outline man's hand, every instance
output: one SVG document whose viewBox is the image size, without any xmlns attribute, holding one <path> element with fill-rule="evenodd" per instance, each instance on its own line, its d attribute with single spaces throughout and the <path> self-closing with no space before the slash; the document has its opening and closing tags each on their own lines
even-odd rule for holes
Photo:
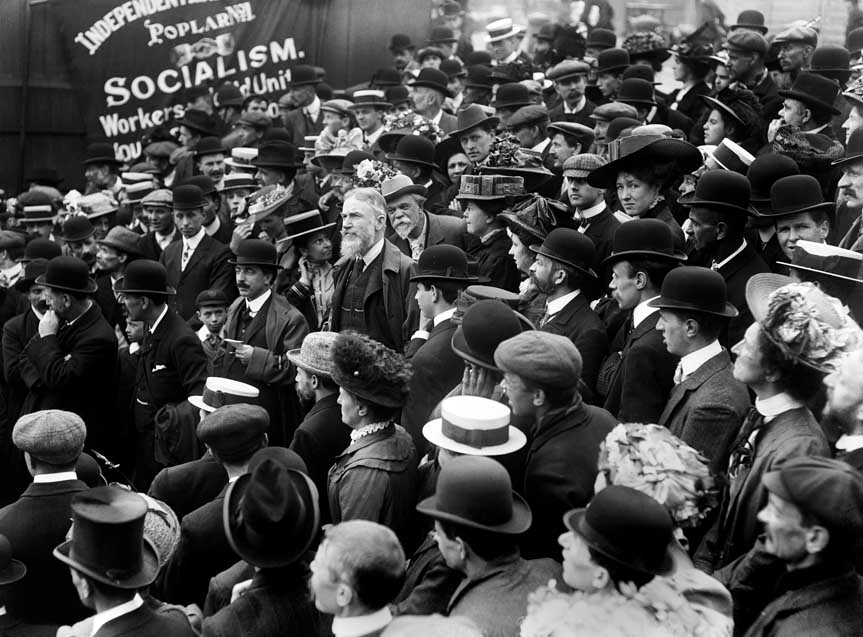
<svg viewBox="0 0 863 637">
<path fill-rule="evenodd" d="M 311 287 L 311 276 L 307 257 L 303 256 L 298 261 L 298 268 L 300 275 L 299 282 L 307 287 Z"/>
<path fill-rule="evenodd" d="M 239 598 L 244 595 L 251 586 L 252 582 L 252 579 L 247 579 L 249 580 L 242 581 L 234 585 L 232 589 L 231 599 L 231 603 L 235 602 Z"/>
<path fill-rule="evenodd" d="M 232 236 L 229 247 L 235 254 L 241 240 L 247 239 L 251 234 L 253 229 L 253 225 L 250 221 L 239 224 L 235 227 L 232 233 Z"/>
<path fill-rule="evenodd" d="M 462 395 L 474 396 L 478 396 L 491 399 L 494 393 L 496 384 L 492 375 L 484 368 L 478 366 L 466 365 L 462 383 Z"/>
<path fill-rule="evenodd" d="M 779 128 L 785 124 L 784 120 L 781 117 L 776 119 L 772 120 L 768 126 L 767 133 L 767 138 L 768 142 L 773 142 L 775 139 L 778 132 Z"/>
<path fill-rule="evenodd" d="M 39 336 L 43 337 L 56 334 L 59 328 L 59 319 L 54 311 L 49 309 L 40 320 L 38 328 Z"/>
<path fill-rule="evenodd" d="M 234 351 L 234 354 L 237 359 L 244 364 L 247 364 L 250 359 L 254 349 L 253 347 L 247 344 L 240 344 L 242 345 L 237 345 Z"/>
</svg>

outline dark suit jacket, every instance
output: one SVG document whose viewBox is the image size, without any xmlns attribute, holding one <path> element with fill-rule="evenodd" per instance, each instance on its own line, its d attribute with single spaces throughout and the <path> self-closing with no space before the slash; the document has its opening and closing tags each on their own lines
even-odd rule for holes
<svg viewBox="0 0 863 637">
<path fill-rule="evenodd" d="M 100 273 L 95 278 L 98 288 L 93 298 L 99 307 L 105 319 L 112 328 L 119 326 L 120 330 L 125 330 L 126 322 L 124 308 L 118 301 L 113 291 L 113 283 L 110 274 L 104 273 Z"/>
<path fill-rule="evenodd" d="M 145 602 L 142 606 L 130 613 L 121 616 L 108 622 L 95 633 L 94 637 L 197 637 L 187 621 L 176 614 L 163 614 L 155 612 Z"/>
<path fill-rule="evenodd" d="M 547 332 L 566 336 L 574 343 L 582 357 L 582 373 L 581 380 L 588 391 L 585 397 L 589 402 L 593 400 L 596 390 L 596 382 L 600 367 L 608 351 L 608 342 L 605 328 L 600 318 L 590 307 L 589 302 L 584 293 L 581 292 L 561 310 L 550 318 L 540 329 Z"/>
<path fill-rule="evenodd" d="M 594 244 L 596 257 L 593 264 L 593 269 L 601 278 L 610 280 L 610 275 L 606 276 L 601 270 L 608 269 L 601 266 L 602 261 L 612 252 L 613 244 L 613 237 L 615 232 L 621 223 L 606 206 L 602 212 L 591 218 L 584 231 L 584 235 L 591 239 Z"/>
<path fill-rule="evenodd" d="M 176 289 L 176 296 L 169 297 L 171 306 L 186 321 L 195 314 L 196 308 L 195 300 L 198 294 L 205 289 L 217 289 L 225 293 L 230 302 L 237 296 L 233 267 L 227 262 L 233 256 L 228 247 L 205 234 L 191 256 L 185 270 L 181 270 L 183 242 L 178 240 L 167 247 L 158 260 L 166 267 L 168 274 L 168 284 Z"/>
<path fill-rule="evenodd" d="M 426 220 L 426 236 L 425 247 L 443 244 L 453 245 L 466 251 L 468 245 L 473 245 L 476 241 L 473 236 L 467 233 L 464 221 L 460 218 L 442 215 L 431 214 L 428 212 L 424 212 Z M 409 241 L 398 236 L 395 232 L 391 230 L 386 239 L 397 246 L 406 256 L 411 257 L 411 251 Z"/>
<path fill-rule="evenodd" d="M 584 107 L 576 113 L 564 113 L 564 106 L 562 101 L 555 107 L 550 110 L 549 115 L 549 121 L 552 122 L 562 121 L 578 123 L 589 127 L 592 129 L 595 125 L 595 121 L 589 117 L 597 106 L 593 102 L 587 99 Z M 589 149 L 583 147 L 582 152 L 586 153 Z"/>
<path fill-rule="evenodd" d="M 478 272 L 480 276 L 488 277 L 489 285 L 513 292 L 518 292 L 521 277 L 509 252 L 512 243 L 505 231 L 495 233 L 485 244 L 477 240 L 467 251 L 469 255 L 478 261 Z"/>
<path fill-rule="evenodd" d="M 705 363 L 672 389 L 669 399 L 657 423 L 668 428 L 672 433 L 697 450 L 710 460 L 711 471 L 718 474 L 723 473 L 727 467 L 730 447 L 749 408 L 750 402 L 747 387 L 733 378 L 731 361 L 727 351 L 723 350 Z"/>
<path fill-rule="evenodd" d="M 748 87 L 756 96 L 759 100 L 762 106 L 762 121 L 769 122 L 777 116 L 784 100 L 778 93 L 778 88 L 771 76 L 769 72 L 765 72 L 763 79 L 753 86 Z"/>
<path fill-rule="evenodd" d="M 297 108 L 283 115 L 284 128 L 287 130 L 291 137 L 290 141 L 296 146 L 302 146 L 304 142 L 304 137 L 319 134 L 323 127 L 323 111 L 319 111 L 317 120 L 312 120 L 309 116 L 304 113 L 303 108 Z"/>
<path fill-rule="evenodd" d="M 87 485 L 78 479 L 63 482 L 31 484 L 17 501 L 0 510 L 0 533 L 6 536 L 12 548 L 13 556 L 27 566 L 27 575 L 14 587 L 15 601 L 14 607 L 17 617 L 28 623 L 71 624 L 91 614 L 81 603 L 69 576 L 68 567 L 52 556 L 53 549 L 63 542 L 71 524 L 71 500 L 74 495 L 87 489 Z"/>
<path fill-rule="evenodd" d="M 314 404 L 294 434 L 290 447 L 302 457 L 306 464 L 308 474 L 318 489 L 321 507 L 322 524 L 330 522 L 329 504 L 327 498 L 328 471 L 334 463 L 336 458 L 350 443 L 350 428 L 341 421 L 341 409 L 337 402 L 338 392 L 323 398 Z"/>
<path fill-rule="evenodd" d="M 138 245 L 143 257 L 152 260 L 159 260 L 163 250 L 155 238 L 153 231 L 150 231 L 139 239 Z M 181 233 L 175 228 L 173 234 L 172 241 L 180 240 L 182 237 Z"/>
<path fill-rule="evenodd" d="M 656 107 L 656 112 L 653 118 L 646 123 L 651 124 L 663 124 L 668 126 L 673 129 L 680 129 L 687 137 L 693 125 L 693 120 L 682 112 L 670 109 L 664 104 L 658 103 Z"/>
<path fill-rule="evenodd" d="M 216 498 L 227 483 L 228 477 L 223 467 L 211 453 L 207 453 L 199 459 L 171 467 L 164 468 L 157 474 L 148 491 L 148 495 L 169 505 L 180 520 L 186 515 Z"/>
<path fill-rule="evenodd" d="M 457 130 L 458 126 L 457 117 L 453 115 L 443 112 L 439 121 L 438 125 L 444 132 L 448 134 L 455 130 Z"/>
<path fill-rule="evenodd" d="M 694 122 L 698 120 L 706 106 L 706 102 L 700 98 L 704 95 L 710 95 L 711 90 L 704 81 L 699 81 L 682 97 L 676 109 L 669 108 L 675 101 L 681 89 L 677 89 L 670 94 L 668 100 L 669 110 L 675 110 L 689 118 Z"/>
<path fill-rule="evenodd" d="M 623 422 L 654 423 L 658 421 L 674 385 L 673 377 L 679 358 L 669 353 L 656 326 L 659 316 L 658 310 L 645 318 L 630 333 L 621 352 L 621 361 L 611 381 L 604 408 L 616 416 Z M 628 320 L 622 329 L 628 330 L 630 324 Z"/>
<path fill-rule="evenodd" d="M 2 353 L 4 377 L 6 382 L 7 413 L 11 423 L 15 422 L 21 413 L 21 409 L 28 390 L 26 384 L 21 376 L 21 365 L 24 348 L 38 330 L 39 320 L 31 308 L 12 318 L 3 325 Z"/>
<path fill-rule="evenodd" d="M 53 625 L 41 625 L 24 623 L 17 617 L 9 613 L 7 607 L 7 614 L 0 617 L 0 634 L 4 637 L 55 637 L 58 627 Z"/>
<path fill-rule="evenodd" d="M 730 320 L 728 330 L 727 346 L 731 347 L 742 340 L 744 333 L 754 320 L 745 298 L 745 292 L 746 284 L 753 275 L 770 271 L 768 266 L 748 242 L 743 251 L 718 270 L 726 281 L 728 302 L 735 306 L 739 312 L 738 316 Z"/>
<path fill-rule="evenodd" d="M 29 390 L 22 408 L 22 414 L 47 409 L 60 409 L 78 413 L 87 425 L 87 446 L 99 450 L 112 441 L 113 415 L 113 402 L 105 398 L 114 395 L 116 390 L 117 340 L 111 327 L 103 317 L 96 302 L 71 325 L 61 327 L 57 334 L 39 337 L 37 333 L 25 346 L 21 359 L 21 375 Z"/>
</svg>

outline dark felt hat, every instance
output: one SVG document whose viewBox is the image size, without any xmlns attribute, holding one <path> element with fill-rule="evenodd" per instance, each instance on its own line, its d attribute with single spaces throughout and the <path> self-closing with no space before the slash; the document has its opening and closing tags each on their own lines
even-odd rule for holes
<svg viewBox="0 0 863 637">
<path fill-rule="evenodd" d="M 446 26 L 433 26 L 429 38 L 429 44 L 444 43 L 455 43 L 457 40 L 452 29 Z"/>
<path fill-rule="evenodd" d="M 175 187 L 172 191 L 172 206 L 174 210 L 187 210 L 202 209 L 204 205 L 202 189 L 198 185 L 192 184 L 186 184 Z"/>
<path fill-rule="evenodd" d="M 291 73 L 288 87 L 290 88 L 307 85 L 315 85 L 320 83 L 321 79 L 313 66 L 305 65 L 297 65 L 290 69 Z"/>
<path fill-rule="evenodd" d="M 770 199 L 770 190 L 773 184 L 781 178 L 799 174 L 800 170 L 795 161 L 786 155 L 773 153 L 767 153 L 758 156 L 750 165 L 746 175 L 751 187 L 750 204 L 760 215 L 763 211 L 769 213 Z"/>
<path fill-rule="evenodd" d="M 845 151 L 844 158 L 833 161 L 830 165 L 837 166 L 842 166 L 863 160 L 863 129 L 857 129 L 853 130 L 850 136 Z"/>
<path fill-rule="evenodd" d="M 623 224 L 615 230 L 613 238 L 613 248 L 611 254 L 603 261 L 603 265 L 608 265 L 624 260 L 644 259 L 675 262 L 683 262 L 688 257 L 674 246 L 674 236 L 669 225 L 659 219 L 634 219 Z"/>
<path fill-rule="evenodd" d="M 483 107 L 478 104 L 472 104 L 459 110 L 457 117 L 457 128 L 449 134 L 449 138 L 457 139 L 475 128 L 482 126 L 486 126 L 494 129 L 500 122 L 499 118 L 489 114 Z"/>
<path fill-rule="evenodd" d="M 388 160 L 396 160 L 434 168 L 435 145 L 431 140 L 424 136 L 420 135 L 405 135 L 398 142 L 395 149 L 395 152 L 386 156 Z"/>
<path fill-rule="evenodd" d="M 518 82 L 510 82 L 499 86 L 494 100 L 490 105 L 495 108 L 519 108 L 533 103 L 527 86 Z"/>
<path fill-rule="evenodd" d="M 374 155 L 365 151 L 355 150 L 348 153 L 344 158 L 342 162 L 341 168 L 332 171 L 333 173 L 343 175 L 353 175 L 358 164 L 366 160 L 375 160 Z"/>
<path fill-rule="evenodd" d="M 732 31 L 738 29 L 754 29 L 763 35 L 767 33 L 768 29 L 765 25 L 765 17 L 762 12 L 755 10 L 744 10 L 739 13 L 736 23 L 731 25 L 730 28 Z"/>
<path fill-rule="evenodd" d="M 648 105 L 652 106 L 656 105 L 653 83 L 645 79 L 636 77 L 631 77 L 622 81 L 618 92 L 617 101 L 624 103 L 636 105 Z"/>
<path fill-rule="evenodd" d="M 441 62 L 440 70 L 446 74 L 449 79 L 467 76 L 467 72 L 461 62 L 456 59 L 446 59 Z"/>
<path fill-rule="evenodd" d="M 810 62 L 810 71 L 817 74 L 826 73 L 842 73 L 850 71 L 850 53 L 847 48 L 839 45 L 829 44 L 824 44 L 814 50 Z"/>
<path fill-rule="evenodd" d="M 227 262 L 232 265 L 237 265 L 258 266 L 264 268 L 281 269 L 282 267 L 278 262 L 278 255 L 275 245 L 267 241 L 259 239 L 246 239 L 239 242 L 236 252 L 235 258 Z"/>
<path fill-rule="evenodd" d="M 181 125 L 195 132 L 204 136 L 216 136 L 215 127 L 212 118 L 204 111 L 197 109 L 186 109 L 182 118 L 176 120 L 176 125 Z"/>
<path fill-rule="evenodd" d="M 385 98 L 387 102 L 393 106 L 396 106 L 410 102 L 410 93 L 408 87 L 400 84 L 396 86 L 390 86 L 385 89 Z"/>
<path fill-rule="evenodd" d="M 491 91 L 493 87 L 494 81 L 491 77 L 492 70 L 489 66 L 478 64 L 476 65 L 467 67 L 467 78 L 465 84 L 466 88 L 473 88 L 486 89 Z"/>
<path fill-rule="evenodd" d="M 390 67 L 383 67 L 376 70 L 373 74 L 370 81 L 370 85 L 382 87 L 386 87 L 402 85 L 403 81 L 403 76 L 396 68 Z"/>
<path fill-rule="evenodd" d="M 412 50 L 416 48 L 408 35 L 399 33 L 392 36 L 388 47 L 391 52 L 395 51 Z"/>
<path fill-rule="evenodd" d="M 746 177 L 736 172 L 727 170 L 713 170 L 705 173 L 698 181 L 695 191 L 680 198 L 677 202 L 688 207 L 696 207 L 743 214 L 752 214 L 749 204 L 751 191 L 749 182 Z"/>
<path fill-rule="evenodd" d="M 609 163 L 594 170 L 588 177 L 588 183 L 594 187 L 607 188 L 614 188 L 618 174 L 632 165 L 642 165 L 650 163 L 674 163 L 679 174 L 694 172 L 702 163 L 702 156 L 696 147 L 685 141 L 656 134 L 638 134 L 615 139 L 608 144 Z M 617 119 L 612 122 L 613 126 Z"/>
<path fill-rule="evenodd" d="M 175 290 L 167 284 L 167 272 L 164 266 L 156 261 L 145 259 L 140 259 L 129 264 L 126 269 L 123 278 L 116 283 L 115 288 L 118 292 L 137 294 L 175 295 Z"/>
<path fill-rule="evenodd" d="M 641 79 L 651 83 L 655 86 L 658 84 L 655 79 L 655 73 L 652 67 L 641 64 L 633 64 L 624 71 L 621 76 L 624 81 L 631 78 Z"/>
<path fill-rule="evenodd" d="M 181 185 L 197 185 L 201 190 L 203 195 L 206 196 L 217 192 L 216 186 L 211 177 L 204 175 L 195 175 L 189 178 Z"/>
<path fill-rule="evenodd" d="M 13 553 L 11 545 L 8 539 L 5 535 L 0 535 L 0 586 L 5 586 L 18 581 L 24 578 L 27 572 L 26 566 L 20 561 L 12 557 Z"/>
<path fill-rule="evenodd" d="M 296 147 L 293 143 L 282 141 L 271 141 L 262 145 L 259 149 L 258 156 L 251 162 L 253 166 L 271 168 L 295 169 L 303 165 L 298 156 L 298 151 Z"/>
<path fill-rule="evenodd" d="M 95 229 L 89 218 L 82 215 L 77 214 L 69 216 L 63 223 L 61 239 L 66 242 L 73 242 L 82 241 L 95 233 Z"/>
<path fill-rule="evenodd" d="M 593 278 L 597 276 L 591 267 L 595 259 L 595 247 L 593 241 L 583 233 L 571 228 L 556 228 L 549 233 L 539 247 L 531 246 L 530 250 L 536 254 L 549 258 L 571 267 Z"/>
<path fill-rule="evenodd" d="M 600 52 L 597 58 L 597 67 L 596 71 L 598 74 L 607 73 L 622 73 L 630 64 L 630 58 L 629 53 L 626 49 L 620 48 L 609 48 Z"/>
<path fill-rule="evenodd" d="M 815 110 L 826 111 L 837 116 L 841 112 L 833 105 L 834 101 L 840 90 L 838 84 L 833 80 L 813 72 L 801 72 L 795 80 L 790 90 L 781 90 L 777 93 L 782 97 L 794 99 Z"/>
<path fill-rule="evenodd" d="M 663 281 L 660 297 L 648 302 L 650 307 L 699 312 L 730 318 L 736 317 L 738 313 L 737 309 L 727 301 L 727 290 L 726 283 L 722 275 L 712 269 L 694 266 L 682 266 L 671 271 Z"/>
<path fill-rule="evenodd" d="M 395 408 L 402 407 L 408 395 L 411 370 L 403 355 L 364 335 L 353 332 L 341 332 L 333 345 L 333 380 L 345 390 L 373 404 Z"/>
<path fill-rule="evenodd" d="M 54 167 L 35 167 L 29 171 L 25 177 L 25 182 L 48 186 L 56 188 L 65 180 Z"/>
<path fill-rule="evenodd" d="M 587 38 L 586 45 L 587 48 L 595 48 L 606 49 L 613 48 L 616 43 L 616 36 L 613 30 L 602 28 L 593 28 L 590 32 Z"/>
<path fill-rule="evenodd" d="M 565 525 L 584 540 L 591 548 L 619 565 L 646 575 L 665 575 L 673 570 L 673 561 L 669 548 L 672 542 L 674 524 L 666 508 L 649 495 L 627 486 L 611 485 L 596 494 L 587 507 L 568 512 L 564 517 Z"/>
<path fill-rule="evenodd" d="M 542 24 L 540 28 L 533 36 L 537 41 L 553 42 L 557 34 L 559 27 L 556 23 L 548 23 Z"/>
<path fill-rule="evenodd" d="M 265 434 L 271 422 L 267 410 L 259 405 L 239 403 L 237 404 L 227 404 L 216 409 L 204 417 L 197 425 L 196 432 L 198 439 L 209 447 L 219 459 L 229 462 L 246 460 L 256 451 L 265 445 Z"/>
<path fill-rule="evenodd" d="M 45 273 L 36 279 L 36 283 L 53 289 L 77 293 L 92 294 L 96 292 L 98 286 L 89 275 L 89 267 L 84 261 L 76 257 L 68 256 L 59 256 L 51 259 L 47 265 Z"/>
<path fill-rule="evenodd" d="M 770 193 L 771 197 L 771 203 L 769 211 L 764 211 L 761 216 L 778 217 L 796 214 L 809 211 L 828 210 L 834 206 L 833 201 L 824 201 L 823 194 L 818 180 L 810 175 L 800 174 L 780 178 L 772 185 Z"/>
<path fill-rule="evenodd" d="M 235 84 L 228 82 L 219 87 L 214 94 L 214 103 L 217 108 L 222 108 L 230 106 L 241 107 L 243 103 L 244 98 L 241 91 Z"/>
<path fill-rule="evenodd" d="M 429 57 L 437 57 L 442 62 L 446 57 L 443 51 L 439 48 L 435 46 L 428 46 L 419 50 L 415 56 L 417 61 L 421 64 Z"/>
<path fill-rule="evenodd" d="M 212 136 L 205 136 L 200 139 L 196 145 L 194 151 L 194 155 L 198 157 L 209 154 L 224 154 L 228 152 L 218 137 Z"/>
<path fill-rule="evenodd" d="M 105 245 L 114 249 L 128 254 L 137 256 L 141 254 L 139 244 L 141 237 L 139 234 L 122 226 L 114 226 L 108 232 L 106 236 L 102 239 L 97 241 L 98 244 Z"/>
<path fill-rule="evenodd" d="M 23 274 L 14 285 L 15 289 L 21 292 L 26 292 L 34 283 L 37 278 L 45 273 L 49 259 L 41 258 L 33 258 L 24 263 Z"/>
<path fill-rule="evenodd" d="M 417 263 L 417 274 L 411 277 L 410 281 L 426 282 L 431 281 L 453 281 L 466 283 L 475 281 L 475 277 L 469 276 L 467 257 L 464 251 L 456 246 L 442 244 L 428 247 L 421 254 Z"/>
<path fill-rule="evenodd" d="M 454 353 L 467 362 L 492 370 L 498 369 L 494 361 L 494 352 L 500 343 L 530 328 L 509 305 L 499 300 L 483 299 L 475 302 L 465 311 L 462 322 L 453 335 L 451 345 Z"/>
<path fill-rule="evenodd" d="M 438 477 L 434 495 L 421 501 L 416 507 L 419 512 L 434 519 L 494 534 L 507 535 L 517 535 L 525 532 L 531 526 L 532 516 L 529 506 L 523 498 L 513 491 L 510 477 L 503 465 L 489 457 L 465 455 L 454 458 L 443 466 Z"/>
<path fill-rule="evenodd" d="M 424 87 L 433 89 L 442 93 L 448 97 L 453 97 L 452 92 L 447 88 L 448 79 L 447 75 L 438 69 L 426 67 L 420 70 L 415 80 L 408 84 L 412 87 Z"/>
<path fill-rule="evenodd" d="M 38 237 L 29 241 L 25 247 L 24 256 L 19 261 L 23 263 L 27 263 L 35 259 L 43 259 L 48 260 L 61 255 L 62 249 L 57 243 L 48 239 Z"/>
<path fill-rule="evenodd" d="M 53 550 L 54 557 L 87 576 L 107 585 L 122 589 L 133 590 L 147 586 L 155 580 L 159 569 L 159 559 L 155 548 L 144 535 L 144 521 L 148 508 L 146 502 L 141 496 L 116 486 L 105 486 L 90 489 L 74 495 L 71 502 L 73 526 L 72 539 L 61 544 Z"/>
<path fill-rule="evenodd" d="M 492 57 L 489 51 L 483 50 L 475 50 L 465 55 L 464 60 L 466 67 L 470 67 L 476 65 L 492 66 Z"/>
<path fill-rule="evenodd" d="M 113 144 L 109 142 L 96 142 L 88 145 L 85 150 L 85 157 L 82 163 L 85 165 L 94 164 L 111 164 L 118 165 L 121 163 L 116 157 Z"/>
</svg>

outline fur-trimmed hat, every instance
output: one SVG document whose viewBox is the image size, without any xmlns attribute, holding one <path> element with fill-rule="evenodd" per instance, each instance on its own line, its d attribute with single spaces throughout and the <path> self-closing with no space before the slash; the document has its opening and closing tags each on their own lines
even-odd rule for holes
<svg viewBox="0 0 863 637">
<path fill-rule="evenodd" d="M 412 371 L 410 366 L 401 355 L 367 336 L 354 332 L 348 331 L 339 335 L 334 344 L 332 352 L 334 367 L 332 374 L 333 380 L 347 391 L 371 403 L 386 407 L 402 407 L 408 394 Z"/>
</svg>

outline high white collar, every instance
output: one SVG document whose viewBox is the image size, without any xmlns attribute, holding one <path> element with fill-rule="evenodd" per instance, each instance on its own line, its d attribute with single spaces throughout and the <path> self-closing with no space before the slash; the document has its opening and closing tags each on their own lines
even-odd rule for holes
<svg viewBox="0 0 863 637">
<path fill-rule="evenodd" d="M 549 316 L 552 316 L 560 312 L 567 304 L 578 296 L 580 290 L 575 290 L 556 299 L 546 301 L 546 310 Z"/>
<path fill-rule="evenodd" d="M 653 300 L 660 297 L 656 296 L 639 303 L 633 310 L 633 328 L 636 327 L 644 320 L 654 313 L 659 311 L 659 308 L 649 307 L 648 303 Z"/>
<path fill-rule="evenodd" d="M 717 339 L 706 346 L 701 348 L 682 357 L 680 361 L 682 372 L 684 377 L 688 376 L 695 372 L 699 368 L 710 359 L 722 352 L 722 348 Z"/>
<path fill-rule="evenodd" d="M 388 625 L 392 620 L 392 614 L 387 606 L 375 612 L 368 615 L 353 617 L 334 617 L 332 624 L 332 631 L 335 637 L 359 637 L 380 630 Z"/>
<path fill-rule="evenodd" d="M 91 633 L 91 637 L 97 633 L 105 624 L 126 614 L 133 612 L 143 605 L 143 600 L 137 592 L 134 597 L 129 601 L 96 614 L 91 618 L 92 624 Z"/>
<path fill-rule="evenodd" d="M 755 403 L 755 408 L 764 418 L 766 423 L 785 412 L 801 407 L 803 403 L 784 392 L 782 392 L 766 399 L 756 398 Z"/>
</svg>

